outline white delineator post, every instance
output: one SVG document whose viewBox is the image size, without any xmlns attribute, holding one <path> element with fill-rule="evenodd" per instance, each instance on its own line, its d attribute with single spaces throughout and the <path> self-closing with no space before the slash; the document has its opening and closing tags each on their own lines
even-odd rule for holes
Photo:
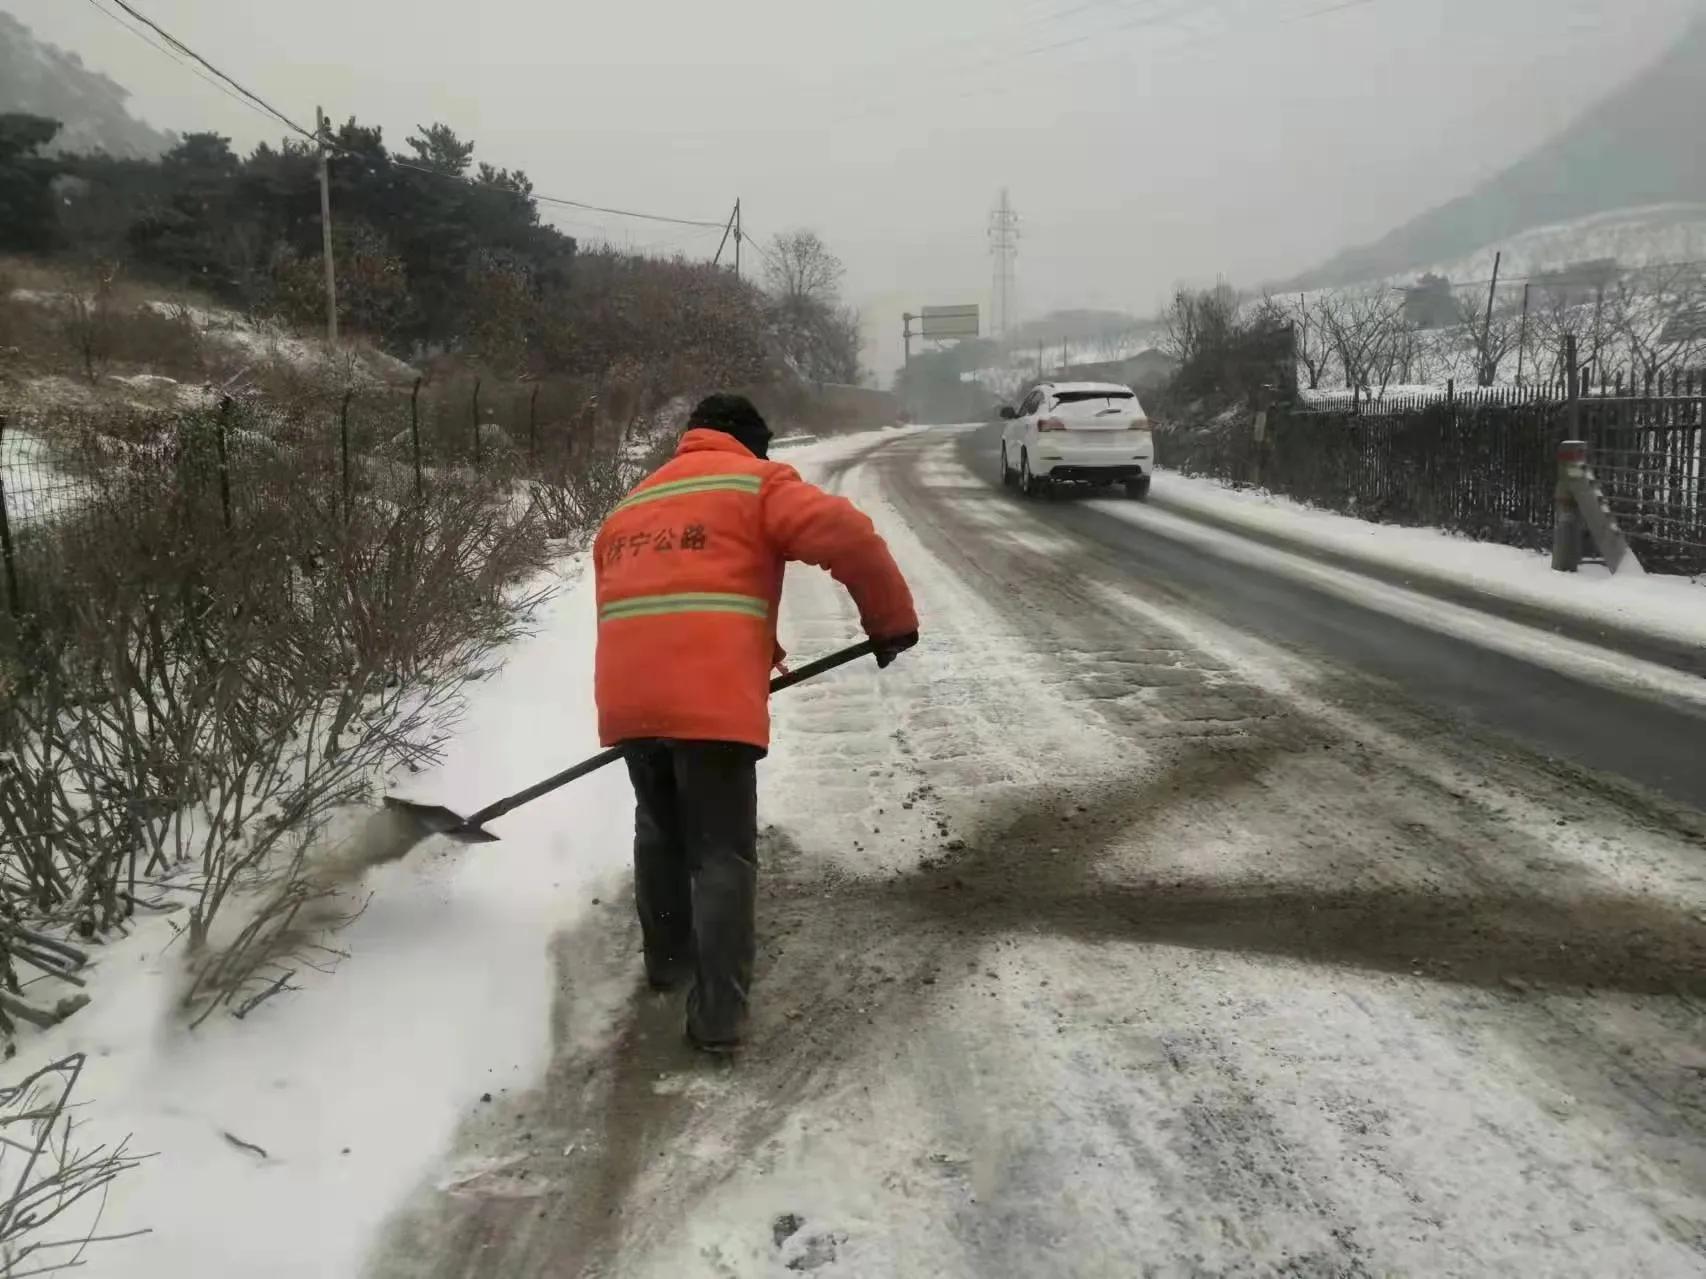
<svg viewBox="0 0 1706 1279">
<path fill-rule="evenodd" d="M 1555 571 L 1574 572 L 1579 568 L 1582 546 L 1582 523 L 1569 477 L 1572 470 L 1586 467 L 1587 443 L 1577 440 L 1567 440 L 1558 445 L 1552 566 Z"/>
<path fill-rule="evenodd" d="M 1645 572 L 1613 516 L 1604 504 L 1595 475 L 1588 463 L 1588 446 L 1582 440 L 1566 440 L 1559 447 L 1558 513 L 1556 517 L 1553 568 L 1574 572 L 1580 561 L 1581 528 L 1585 526 L 1612 573 L 1628 572 L 1641 577 Z M 1566 552 L 1567 563 L 1560 564 L 1560 551 Z"/>
</svg>

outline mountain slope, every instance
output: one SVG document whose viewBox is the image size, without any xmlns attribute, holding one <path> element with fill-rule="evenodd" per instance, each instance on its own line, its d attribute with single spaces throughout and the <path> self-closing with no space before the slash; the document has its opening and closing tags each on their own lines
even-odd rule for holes
<svg viewBox="0 0 1706 1279">
<path fill-rule="evenodd" d="M 102 151 L 117 157 L 148 158 L 161 154 L 174 144 L 175 138 L 132 117 L 125 106 L 130 94 L 110 78 L 86 67 L 78 56 L 36 39 L 28 27 L 8 13 L 0 12 L 0 112 L 25 112 L 57 120 L 63 126 L 51 149 L 79 153 Z"/>
<path fill-rule="evenodd" d="M 1660 60 L 1618 89 L 1557 136 L 1470 193 L 1430 210 L 1375 242 L 1345 252 L 1294 282 L 1301 287 L 1334 286 L 1381 278 L 1458 258 L 1528 229 L 1630 207 L 1706 202 L 1706 149 L 1699 144 L 1701 122 L 1706 119 L 1706 19 L 1698 19 Z"/>
</svg>

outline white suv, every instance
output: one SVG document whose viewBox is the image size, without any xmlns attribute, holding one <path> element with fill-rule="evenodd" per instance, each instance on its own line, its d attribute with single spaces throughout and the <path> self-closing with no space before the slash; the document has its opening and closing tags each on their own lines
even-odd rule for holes
<svg viewBox="0 0 1706 1279">
<path fill-rule="evenodd" d="M 1026 495 L 1036 495 L 1055 483 L 1066 482 L 1106 485 L 1123 483 L 1129 497 L 1140 500 L 1148 496 L 1154 465 L 1154 447 L 1151 426 L 1135 393 L 1126 386 L 1102 383 L 1042 383 L 1033 388 L 1017 408 L 1003 407 L 999 413 L 1004 420 L 1001 447 L 1003 484 L 1017 484 Z"/>
</svg>

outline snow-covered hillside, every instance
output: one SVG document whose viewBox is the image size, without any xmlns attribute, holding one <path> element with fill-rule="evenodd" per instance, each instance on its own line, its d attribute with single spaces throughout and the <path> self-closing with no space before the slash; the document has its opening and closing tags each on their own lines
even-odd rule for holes
<svg viewBox="0 0 1706 1279">
<path fill-rule="evenodd" d="M 1416 271 L 1405 271 L 1385 277 L 1383 283 L 1408 284 L 1423 274 L 1439 275 L 1455 283 L 1489 278 L 1495 253 L 1502 253 L 1501 279 L 1519 282 L 1525 277 L 1563 270 L 1581 263 L 1611 261 L 1626 269 L 1706 260 L 1706 204 L 1667 204 L 1614 211 L 1535 228 L 1457 257 L 1436 262 Z"/>
</svg>

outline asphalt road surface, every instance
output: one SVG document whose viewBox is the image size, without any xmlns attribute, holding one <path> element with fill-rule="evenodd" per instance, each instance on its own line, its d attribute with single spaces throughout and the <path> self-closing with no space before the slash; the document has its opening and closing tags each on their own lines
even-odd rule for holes
<svg viewBox="0 0 1706 1279">
<path fill-rule="evenodd" d="M 678 1003 L 641 991 L 633 927 L 619 900 L 558 940 L 553 1065 L 534 1091 L 477 1109 L 439 1171 L 399 1210 L 368 1270 L 375 1276 L 1127 1275 L 1696 1275 L 1706 1268 L 1706 737 L 1701 683 L 1312 568 L 1114 501 L 1025 503 L 998 487 L 989 433 L 944 429 L 900 434 L 802 465 L 873 513 L 916 587 L 926 642 L 883 675 L 853 668 L 776 701 L 776 744 L 762 779 L 762 946 L 750 1050 L 731 1067 L 696 1059 L 680 1045 Z M 801 655 L 835 648 L 856 622 L 847 600 L 822 573 L 790 575 L 783 641 Z"/>
<path fill-rule="evenodd" d="M 1498 729 L 1541 751 L 1589 770 L 1628 779 L 1698 808 L 1706 808 L 1706 715 L 1701 705 L 1583 681 L 1537 659 L 1557 642 L 1543 631 L 1504 627 L 1517 641 L 1515 653 L 1498 651 L 1453 634 L 1422 627 L 1380 608 L 1272 571 L 1261 548 L 1235 538 L 1216 538 L 1210 548 L 1194 538 L 1178 538 L 1175 522 L 1134 524 L 1106 513 L 1119 499 L 1087 502 L 1077 495 L 1097 490 L 1070 490 L 1041 510 L 1014 514 L 1018 520 L 1032 516 L 1080 540 L 1075 555 L 1124 574 L 1131 588 L 1338 665 L 1350 673 L 1390 681 L 1403 695 L 1471 725 Z M 998 427 L 962 433 L 955 444 L 969 471 L 999 490 Z M 1164 511 L 1166 476 L 1154 486 Z M 1370 595 L 1383 595 L 1377 583 L 1366 584 Z"/>
</svg>

